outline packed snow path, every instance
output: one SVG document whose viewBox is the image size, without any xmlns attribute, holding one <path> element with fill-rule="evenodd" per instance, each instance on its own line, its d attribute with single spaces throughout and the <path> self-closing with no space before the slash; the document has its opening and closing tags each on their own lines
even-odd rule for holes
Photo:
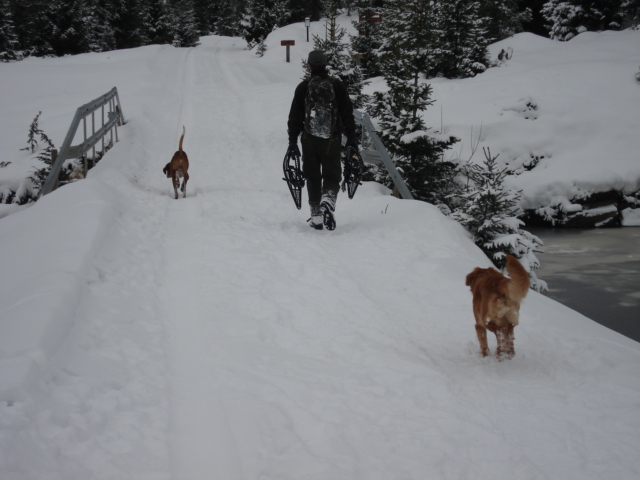
<svg viewBox="0 0 640 480">
<path fill-rule="evenodd" d="M 516 358 L 506 363 L 479 356 L 465 275 L 475 266 L 489 266 L 462 228 L 427 204 L 394 199 L 380 186 L 363 184 L 353 200 L 339 197 L 336 232 L 317 232 L 305 225 L 306 211 L 297 212 L 282 178 L 281 163 L 286 145 L 286 118 L 293 91 L 302 74 L 299 63 L 259 63 L 238 39 L 208 37 L 195 49 L 150 48 L 129 52 L 134 58 L 122 80 L 137 79 L 120 90 L 128 123 L 121 131 L 122 140 L 86 180 L 54 192 L 43 204 L 3 220 L 18 223 L 20 215 L 35 215 L 55 203 L 81 232 L 84 207 L 103 212 L 78 301 L 70 309 L 73 321 L 41 380 L 25 398 L 0 405 L 0 476 L 5 479 L 319 480 L 392 480 L 519 478 L 633 479 L 640 474 L 636 453 L 640 443 L 638 345 L 533 292 L 526 300 L 516 335 Z M 191 163 L 187 199 L 174 200 L 172 186 L 160 171 L 176 149 L 183 124 L 187 129 L 184 146 Z"/>
</svg>

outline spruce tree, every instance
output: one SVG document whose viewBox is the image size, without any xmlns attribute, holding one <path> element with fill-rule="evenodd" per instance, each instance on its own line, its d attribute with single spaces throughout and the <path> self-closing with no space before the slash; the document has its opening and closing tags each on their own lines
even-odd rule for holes
<svg viewBox="0 0 640 480">
<path fill-rule="evenodd" d="M 241 23 L 241 36 L 245 39 L 250 49 L 264 41 L 271 32 L 277 28 L 285 24 L 289 17 L 289 12 L 286 0 L 248 0 L 247 9 L 244 17 Z"/>
<path fill-rule="evenodd" d="M 438 48 L 436 69 L 440 75 L 450 78 L 460 78 L 471 77 L 486 70 L 489 63 L 488 48 L 489 40 L 486 27 L 487 19 L 480 16 L 480 2 L 469 0 L 444 0 L 436 3 L 437 27 L 440 33 L 437 38 L 437 44 Z"/>
<path fill-rule="evenodd" d="M 352 23 L 359 33 L 351 38 L 351 48 L 354 53 L 361 55 L 360 66 L 366 78 L 372 78 L 382 75 L 379 56 L 379 50 L 382 44 L 381 31 L 381 23 L 376 21 L 379 14 L 378 8 L 374 7 L 370 0 L 357 0 L 355 4 L 359 14 L 359 20 Z"/>
<path fill-rule="evenodd" d="M 214 23 L 213 32 L 218 35 L 229 36 L 241 36 L 242 29 L 241 25 L 241 21 L 244 16 L 244 6 L 241 4 L 238 5 L 234 0 L 221 0 L 218 5 L 219 6 L 216 19 Z"/>
<path fill-rule="evenodd" d="M 480 2 L 480 17 L 488 19 L 487 28 L 487 36 L 494 41 L 501 40 L 523 31 L 523 24 L 532 21 L 532 11 L 528 8 L 519 8 L 519 0 L 484 0 Z"/>
<path fill-rule="evenodd" d="M 49 40 L 51 46 L 55 55 L 60 56 L 71 54 L 77 54 L 89 51 L 89 35 L 87 31 L 85 22 L 88 12 L 86 5 L 84 0 L 56 0 L 48 2 L 47 15 L 54 26 L 54 30 Z"/>
<path fill-rule="evenodd" d="M 173 17 L 175 21 L 173 29 L 173 39 L 172 44 L 176 47 L 193 47 L 199 44 L 199 32 L 192 0 L 175 0 L 172 6 Z"/>
<path fill-rule="evenodd" d="M 443 161 L 443 154 L 457 139 L 434 131 L 425 125 L 421 114 L 434 103 L 431 87 L 423 79 L 423 73 L 433 71 L 435 64 L 435 18 L 432 1 L 426 0 L 389 0 L 383 12 L 382 70 L 388 89 L 384 92 L 376 92 L 369 113 L 376 118 L 381 130 L 381 137 L 390 152 L 395 156 L 396 164 L 402 171 L 408 186 L 415 198 L 439 205 L 447 204 L 448 188 L 456 168 L 453 162 Z"/>
<path fill-rule="evenodd" d="M 549 28 L 549 35 L 552 39 L 567 41 L 579 34 L 586 31 L 596 31 L 609 29 L 614 30 L 621 30 L 625 17 L 629 11 L 629 5 L 638 5 L 638 1 L 632 2 L 621 0 L 549 0 L 543 7 L 542 14 Z"/>
<path fill-rule="evenodd" d="M 175 16 L 169 4 L 164 0 L 145 0 L 142 5 L 143 25 L 144 36 L 148 44 L 172 44 L 174 40 Z"/>
<path fill-rule="evenodd" d="M 532 286 L 536 290 L 546 290 L 546 284 L 537 278 L 533 270 L 539 268 L 540 264 L 533 250 L 543 243 L 539 238 L 520 228 L 525 224 L 517 218 L 522 212 L 519 206 L 521 192 L 506 187 L 504 182 L 507 175 L 507 169 L 500 169 L 496 161 L 498 156 L 492 156 L 489 150 L 485 149 L 485 158 L 483 165 L 469 164 L 463 170 L 470 182 L 464 192 L 457 195 L 460 203 L 451 216 L 467 228 L 473 236 L 474 241 L 500 270 L 504 269 L 506 261 L 506 254 L 510 254 L 519 259 L 529 274 Z"/>
<path fill-rule="evenodd" d="M 197 25 L 198 32 L 200 36 L 213 34 L 215 30 L 215 26 L 221 4 L 219 1 L 205 0 L 193 0 L 193 8 Z"/>
<path fill-rule="evenodd" d="M 109 12 L 102 7 L 99 2 L 92 0 L 87 5 L 87 12 L 85 18 L 85 29 L 87 37 L 88 51 L 97 52 L 109 51 L 115 49 L 115 39 L 110 24 L 110 17 Z"/>
<path fill-rule="evenodd" d="M 287 7 L 290 12 L 290 22 L 294 23 L 303 21 L 307 16 L 313 21 L 318 21 L 321 19 L 324 8 L 324 0 L 289 0 L 287 3 Z"/>
<path fill-rule="evenodd" d="M 144 22 L 144 5 L 141 0 L 99 0 L 100 4 L 110 13 L 110 20 L 114 38 L 116 49 L 120 49 L 133 48 L 148 44 L 148 40 L 145 35 Z"/>
<path fill-rule="evenodd" d="M 51 20 L 49 16 L 49 2 L 45 0 L 28 0 L 23 6 L 21 13 L 22 21 L 19 28 L 19 34 L 24 51 L 26 55 L 43 56 L 51 56 L 56 55 L 51 43 L 56 30 L 56 26 Z"/>
<path fill-rule="evenodd" d="M 0 0 L 0 61 L 7 61 L 19 59 L 21 55 L 19 51 L 19 46 L 18 37 L 15 30 L 11 8 L 9 0 Z"/>
</svg>

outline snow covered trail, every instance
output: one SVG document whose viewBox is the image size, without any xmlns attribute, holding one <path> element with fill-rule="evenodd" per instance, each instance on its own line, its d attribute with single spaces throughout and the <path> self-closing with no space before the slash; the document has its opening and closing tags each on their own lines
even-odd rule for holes
<svg viewBox="0 0 640 480">
<path fill-rule="evenodd" d="M 573 453 L 564 447 L 564 429 L 574 429 L 577 436 L 612 439 L 622 426 L 576 427 L 571 419 L 572 401 L 563 404 L 560 398 L 588 398 L 598 406 L 597 388 L 575 385 L 570 374 L 548 369 L 546 362 L 562 361 L 562 341 L 532 334 L 529 341 L 518 341 L 519 357 L 508 366 L 496 365 L 493 374 L 480 370 L 492 360 L 479 361 L 463 277 L 477 260 L 434 232 L 445 230 L 464 244 L 467 234 L 432 207 L 422 204 L 402 205 L 367 184 L 352 202 L 342 195 L 337 212 L 339 227 L 335 232 L 314 232 L 305 225 L 306 212 L 296 212 L 280 174 L 289 100 L 300 73 L 298 66 L 286 66 L 281 72 L 256 70 L 254 61 L 239 56 L 230 39 L 212 38 L 190 55 L 183 107 L 183 121 L 192 125 L 186 146 L 193 164 L 192 197 L 168 204 L 165 252 L 167 263 L 161 305 L 166 314 L 171 384 L 173 478 L 209 478 L 332 479 L 419 478 L 471 478 L 528 476 L 605 474 L 595 466 L 580 464 L 587 450 Z M 551 400 L 534 386 L 540 381 L 556 391 Z M 502 463 L 486 462 L 498 448 L 509 461 Z M 461 440 L 465 445 L 462 462 L 455 461 Z M 425 241 L 404 248 L 407 238 L 421 238 Z M 502 424 L 497 409 L 510 417 L 508 424 Z M 535 325 L 536 314 L 527 309 L 528 322 Z M 191 254 L 183 260 L 178 252 L 182 247 Z M 592 368 L 603 368 L 598 360 L 591 360 Z M 632 452 L 620 442 L 616 448 Z M 468 318 L 468 323 L 447 321 Z"/>
</svg>

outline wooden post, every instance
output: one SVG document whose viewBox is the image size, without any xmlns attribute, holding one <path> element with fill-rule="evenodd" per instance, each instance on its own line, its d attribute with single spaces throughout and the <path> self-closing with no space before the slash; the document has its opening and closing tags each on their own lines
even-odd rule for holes
<svg viewBox="0 0 640 480">
<path fill-rule="evenodd" d="M 295 40 L 282 40 L 281 42 L 281 46 L 286 46 L 286 62 L 290 62 L 290 46 L 291 46 L 295 45 Z"/>
</svg>

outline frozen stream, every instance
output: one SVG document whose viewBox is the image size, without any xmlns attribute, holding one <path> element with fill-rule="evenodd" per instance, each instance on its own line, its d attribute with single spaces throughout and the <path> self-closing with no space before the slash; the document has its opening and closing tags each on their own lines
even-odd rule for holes
<svg viewBox="0 0 640 480">
<path fill-rule="evenodd" d="M 537 254 L 542 265 L 537 275 L 548 283 L 550 289 L 545 294 L 603 325 L 640 342 L 640 228 L 628 227 L 626 228 L 583 230 L 561 229 L 528 229 L 544 241 L 543 253 Z"/>
</svg>

